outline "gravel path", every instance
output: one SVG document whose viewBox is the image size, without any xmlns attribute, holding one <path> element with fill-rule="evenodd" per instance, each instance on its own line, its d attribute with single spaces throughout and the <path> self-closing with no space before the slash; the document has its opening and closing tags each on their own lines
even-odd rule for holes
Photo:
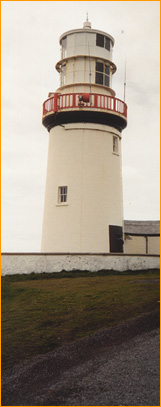
<svg viewBox="0 0 161 407">
<path fill-rule="evenodd" d="M 155 406 L 159 405 L 159 360 L 158 356 L 159 348 L 159 330 L 155 330 L 150 333 L 145 334 L 120 346 L 115 346 L 113 350 L 104 352 L 104 354 L 89 361 L 76 368 L 71 369 L 63 374 L 61 378 L 47 389 L 43 396 L 38 396 L 36 400 L 38 405 L 45 405 L 78 406 Z"/>
<path fill-rule="evenodd" d="M 14 368 L 12 371 L 6 371 L 2 376 L 2 406 L 8 406 L 89 406 L 160 406 L 159 393 L 159 386 L 160 382 L 159 377 L 160 366 L 159 361 L 159 317 L 158 313 L 153 313 L 129 321 L 119 326 L 102 331 L 83 340 L 72 344 L 46 355 L 40 356 Z"/>
</svg>

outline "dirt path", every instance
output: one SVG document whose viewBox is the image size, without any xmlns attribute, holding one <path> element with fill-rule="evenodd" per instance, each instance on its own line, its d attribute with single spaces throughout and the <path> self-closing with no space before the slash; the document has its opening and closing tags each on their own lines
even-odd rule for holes
<svg viewBox="0 0 161 407">
<path fill-rule="evenodd" d="M 13 370 L 2 373 L 2 406 L 35 406 L 75 406 L 95 405 L 106 406 L 159 406 L 160 402 L 159 397 L 159 320 L 159 314 L 157 312 L 134 319 L 116 327 L 102 331 L 83 340 L 59 349 L 46 355 L 40 356 L 14 368 Z"/>
</svg>

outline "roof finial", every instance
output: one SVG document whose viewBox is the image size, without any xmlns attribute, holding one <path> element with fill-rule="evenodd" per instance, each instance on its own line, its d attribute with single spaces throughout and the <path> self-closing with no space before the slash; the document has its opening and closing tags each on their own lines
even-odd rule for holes
<svg viewBox="0 0 161 407">
<path fill-rule="evenodd" d="M 86 20 L 83 24 L 83 28 L 87 28 L 87 29 L 91 28 L 91 24 L 88 19 L 88 11 L 86 14 Z"/>
</svg>

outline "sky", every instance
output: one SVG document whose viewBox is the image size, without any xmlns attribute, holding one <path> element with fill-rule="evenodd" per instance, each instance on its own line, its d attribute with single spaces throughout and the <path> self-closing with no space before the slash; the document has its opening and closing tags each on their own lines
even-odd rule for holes
<svg viewBox="0 0 161 407">
<path fill-rule="evenodd" d="M 42 126 L 42 105 L 48 96 L 48 92 L 54 92 L 59 86 L 59 75 L 55 69 L 55 64 L 60 58 L 60 51 L 59 38 L 62 33 L 75 28 L 83 28 L 83 23 L 86 19 L 86 12 L 93 28 L 106 32 L 114 37 L 115 43 L 113 53 L 113 62 L 117 65 L 117 70 L 113 77 L 112 87 L 116 93 L 116 97 L 123 100 L 124 94 L 124 77 L 126 64 L 126 102 L 128 106 L 128 127 L 123 131 L 122 146 L 122 167 L 123 185 L 124 219 L 135 220 L 158 220 L 160 215 L 159 200 L 160 196 L 159 181 L 160 149 L 159 145 L 160 137 L 159 119 L 160 115 L 159 101 L 160 95 L 160 55 L 160 9 L 160 1 L 2 1 L 1 32 L 1 91 L 2 105 L 1 112 L 2 118 L 1 139 L 2 151 L 1 155 L 2 171 L 2 196 L 1 200 L 2 216 L 1 246 L 2 252 L 40 252 L 45 189 L 49 135 L 46 128 Z"/>
</svg>

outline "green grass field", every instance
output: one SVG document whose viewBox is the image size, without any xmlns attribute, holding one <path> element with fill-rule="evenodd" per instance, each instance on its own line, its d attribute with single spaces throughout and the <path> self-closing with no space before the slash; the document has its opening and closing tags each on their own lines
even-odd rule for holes
<svg viewBox="0 0 161 407">
<path fill-rule="evenodd" d="M 100 273 L 78 272 L 69 273 L 65 272 L 53 274 L 43 274 L 19 275 L 2 277 L 2 368 L 4 369 L 12 366 L 33 356 L 48 352 L 73 341 L 78 340 L 100 330 L 120 323 L 124 321 L 151 311 L 158 309 L 159 293 L 159 270 L 130 273 L 109 273 L 104 272 Z"/>
</svg>

